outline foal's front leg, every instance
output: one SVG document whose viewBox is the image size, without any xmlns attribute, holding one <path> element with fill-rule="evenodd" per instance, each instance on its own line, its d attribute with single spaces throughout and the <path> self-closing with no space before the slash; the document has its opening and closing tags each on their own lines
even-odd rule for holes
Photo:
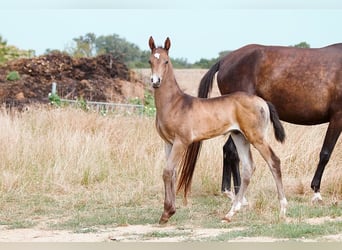
<svg viewBox="0 0 342 250">
<path fill-rule="evenodd" d="M 175 199 L 176 199 L 176 169 L 180 161 L 185 149 L 183 144 L 175 142 L 173 145 L 169 144 L 166 145 L 166 150 L 167 164 L 163 171 L 163 177 L 165 193 L 164 204 L 164 210 L 159 221 L 159 224 L 163 224 L 167 223 L 169 219 L 176 211 Z"/>
</svg>

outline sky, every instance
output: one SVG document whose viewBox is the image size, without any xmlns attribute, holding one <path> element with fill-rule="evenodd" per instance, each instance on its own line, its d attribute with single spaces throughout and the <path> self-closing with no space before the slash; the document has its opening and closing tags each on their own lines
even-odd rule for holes
<svg viewBox="0 0 342 250">
<path fill-rule="evenodd" d="M 73 39 L 91 32 L 98 36 L 116 34 L 135 44 L 142 50 L 148 50 L 148 39 L 152 35 L 157 44 L 162 45 L 168 36 L 171 40 L 170 55 L 174 58 L 182 58 L 192 63 L 203 58 L 211 59 L 218 56 L 219 51 L 234 50 L 245 45 L 253 43 L 269 45 L 294 45 L 304 41 L 312 47 L 321 47 L 335 43 L 342 42 L 341 26 L 342 22 L 342 1 L 338 0 L 236 0 L 158 0 L 32 0 L 2 0 L 0 15 L 0 35 L 10 44 L 22 49 L 34 49 L 37 56 L 49 49 L 56 49 L 63 50 L 71 46 Z"/>
</svg>

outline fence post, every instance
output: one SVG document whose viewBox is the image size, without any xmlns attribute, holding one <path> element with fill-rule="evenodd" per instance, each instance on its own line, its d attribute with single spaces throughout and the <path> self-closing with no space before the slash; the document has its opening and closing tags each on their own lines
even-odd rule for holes
<svg viewBox="0 0 342 250">
<path fill-rule="evenodd" d="M 57 86 L 56 82 L 52 82 L 52 87 L 51 94 L 54 95 L 56 94 L 56 84 Z"/>
</svg>

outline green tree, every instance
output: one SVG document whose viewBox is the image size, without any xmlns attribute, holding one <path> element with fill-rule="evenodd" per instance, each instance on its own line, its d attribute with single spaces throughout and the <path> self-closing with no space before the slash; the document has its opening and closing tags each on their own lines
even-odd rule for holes
<svg viewBox="0 0 342 250">
<path fill-rule="evenodd" d="M 137 45 L 134 44 L 129 42 L 125 39 L 120 37 L 116 34 L 112 34 L 112 35 L 103 36 L 99 36 L 96 40 L 95 45 L 96 43 L 96 48 L 97 54 L 111 53 L 120 59 L 121 59 L 130 67 L 141 60 L 142 52 Z"/>
<path fill-rule="evenodd" d="M 292 47 L 303 48 L 310 48 L 310 45 L 306 42 L 301 42 L 297 44 Z"/>
<path fill-rule="evenodd" d="M 232 51 L 220 51 L 218 57 L 210 59 L 201 58 L 199 61 L 195 62 L 192 66 L 194 68 L 198 68 L 207 69 L 214 65 L 215 63 L 231 52 Z"/>
<path fill-rule="evenodd" d="M 171 56 L 171 60 L 174 68 L 191 68 L 191 64 L 189 63 L 188 62 L 186 58 L 172 58 Z"/>
<path fill-rule="evenodd" d="M 76 44 L 76 46 L 71 48 L 69 54 L 76 57 L 88 57 L 95 56 L 96 54 L 96 50 L 95 46 L 96 42 L 96 35 L 93 33 L 87 33 L 87 34 L 83 36 L 79 36 L 78 38 L 74 38 L 73 40 Z"/>
<path fill-rule="evenodd" d="M 35 55 L 35 51 L 33 50 L 21 50 L 16 47 L 12 45 L 8 45 L 6 40 L 3 39 L 1 35 L 0 37 L 0 64 L 3 64 L 7 62 L 8 61 L 19 58 L 30 58 L 34 56 Z"/>
</svg>

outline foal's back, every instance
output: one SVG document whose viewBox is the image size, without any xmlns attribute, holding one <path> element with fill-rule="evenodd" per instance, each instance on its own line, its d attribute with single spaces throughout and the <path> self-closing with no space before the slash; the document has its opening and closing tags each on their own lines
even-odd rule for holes
<svg viewBox="0 0 342 250">
<path fill-rule="evenodd" d="M 199 110 L 202 113 L 208 114 L 205 119 L 210 120 L 217 125 L 227 123 L 227 132 L 231 132 L 233 130 L 240 130 L 246 137 L 251 133 L 257 133 L 263 136 L 266 131 L 270 121 L 269 109 L 267 103 L 260 97 L 243 92 L 235 92 L 235 93 L 207 99 L 196 99 L 196 102 L 198 102 Z"/>
</svg>

